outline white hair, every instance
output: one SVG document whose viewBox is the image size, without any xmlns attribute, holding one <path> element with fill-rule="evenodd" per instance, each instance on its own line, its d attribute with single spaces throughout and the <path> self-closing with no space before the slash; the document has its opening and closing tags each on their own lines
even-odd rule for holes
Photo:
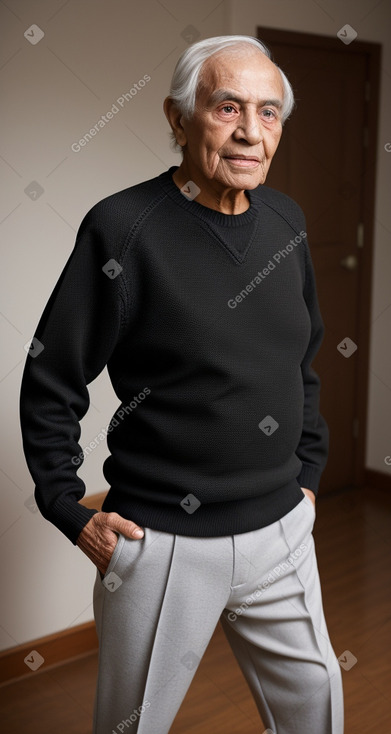
<svg viewBox="0 0 391 734">
<path fill-rule="evenodd" d="M 268 48 L 260 41 L 254 37 L 242 35 L 223 36 L 211 37 L 195 43 L 188 47 L 178 60 L 172 77 L 169 95 L 185 119 L 189 119 L 193 116 L 195 109 L 197 88 L 200 80 L 200 72 L 205 61 L 215 54 L 229 47 L 236 47 L 251 46 L 267 56 L 271 61 L 271 54 Z M 292 112 L 294 105 L 294 96 L 292 87 L 283 71 L 274 63 L 280 74 L 284 90 L 283 104 L 281 114 L 282 125 Z M 175 150 L 181 150 L 173 132 L 171 132 L 172 145 Z"/>
</svg>

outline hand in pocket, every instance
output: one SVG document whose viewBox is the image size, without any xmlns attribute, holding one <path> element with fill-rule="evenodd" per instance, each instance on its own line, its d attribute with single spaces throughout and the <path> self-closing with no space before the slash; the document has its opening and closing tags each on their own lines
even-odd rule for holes
<svg viewBox="0 0 391 734">
<path fill-rule="evenodd" d="M 103 577 L 107 570 L 109 563 L 118 541 L 118 533 L 132 539 L 139 539 L 143 537 L 144 533 L 143 529 L 131 521 L 127 520 L 116 513 L 97 512 L 89 521 L 83 529 L 80 534 L 77 541 L 78 546 L 96 566 Z"/>
</svg>

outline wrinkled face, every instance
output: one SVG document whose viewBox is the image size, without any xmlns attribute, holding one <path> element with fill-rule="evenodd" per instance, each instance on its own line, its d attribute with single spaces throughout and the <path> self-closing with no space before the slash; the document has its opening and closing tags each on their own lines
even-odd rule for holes
<svg viewBox="0 0 391 734">
<path fill-rule="evenodd" d="M 277 148 L 282 133 L 281 112 L 284 90 L 280 73 L 273 63 L 259 51 L 232 52 L 229 48 L 207 60 L 202 69 L 201 83 L 198 88 L 194 116 L 189 121 L 182 117 L 183 137 L 179 142 L 186 147 L 183 152 L 184 160 L 190 171 L 196 171 L 199 181 L 203 177 L 216 184 L 217 188 L 250 189 L 264 183 L 273 156 Z"/>
</svg>

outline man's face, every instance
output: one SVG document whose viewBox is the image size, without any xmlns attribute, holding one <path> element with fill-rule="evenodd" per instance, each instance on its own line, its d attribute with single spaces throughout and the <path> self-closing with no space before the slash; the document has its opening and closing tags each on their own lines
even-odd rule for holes
<svg viewBox="0 0 391 734">
<path fill-rule="evenodd" d="M 231 188 L 241 190 L 254 188 L 265 181 L 268 170 L 282 133 L 281 112 L 284 91 L 281 76 L 272 62 L 260 52 L 233 53 L 228 49 L 206 61 L 202 71 L 202 80 L 197 92 L 195 113 L 191 120 L 181 119 L 184 132 L 184 163 L 200 183 L 206 178 L 218 189 Z"/>
</svg>

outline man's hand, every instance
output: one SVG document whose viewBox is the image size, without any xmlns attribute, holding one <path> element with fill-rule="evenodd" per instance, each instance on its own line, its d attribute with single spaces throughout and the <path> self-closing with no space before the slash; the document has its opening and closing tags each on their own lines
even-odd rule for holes
<svg viewBox="0 0 391 734">
<path fill-rule="evenodd" d="M 97 567 L 100 572 L 104 575 L 107 569 L 110 560 L 118 539 L 116 532 L 132 539 L 139 539 L 143 537 L 144 530 L 131 521 L 127 520 L 114 512 L 109 513 L 101 512 L 97 512 L 88 522 L 81 532 L 77 540 L 77 545 Z"/>
<path fill-rule="evenodd" d="M 307 488 L 305 488 L 301 487 L 302 491 L 307 495 L 315 507 L 316 499 L 316 497 L 313 491 Z"/>
</svg>

